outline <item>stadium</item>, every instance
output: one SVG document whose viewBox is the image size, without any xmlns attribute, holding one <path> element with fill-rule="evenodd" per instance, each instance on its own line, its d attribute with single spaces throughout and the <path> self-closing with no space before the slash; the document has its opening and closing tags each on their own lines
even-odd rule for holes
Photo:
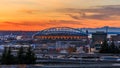
<svg viewBox="0 0 120 68">
<path fill-rule="evenodd" d="M 55 50 L 53 50 L 54 53 L 55 51 L 56 50 L 58 51 L 58 52 L 63 50 L 67 50 L 68 48 L 72 46 L 72 47 L 76 47 L 77 48 L 78 47 L 79 49 L 82 45 L 82 47 L 86 47 L 87 44 L 88 46 L 88 37 L 87 33 L 84 32 L 80 30 L 74 28 L 66 27 L 53 27 L 55 28 L 51 28 L 40 31 L 36 33 L 32 36 L 35 41 L 35 42 L 39 44 L 38 46 L 40 46 L 37 48 L 42 48 L 43 46 L 43 49 L 46 48 L 50 50 L 51 52 L 52 50 L 50 49 L 55 49 Z"/>
<path fill-rule="evenodd" d="M 47 40 L 46 41 L 50 40 L 59 41 L 76 41 L 84 39 L 87 39 L 88 37 L 88 35 L 84 32 L 80 30 L 74 28 L 66 27 L 54 27 L 56 28 L 51 28 L 40 31 L 33 35 L 34 40 L 35 39 L 38 39 L 42 41 L 45 40 L 43 41 Z"/>
</svg>

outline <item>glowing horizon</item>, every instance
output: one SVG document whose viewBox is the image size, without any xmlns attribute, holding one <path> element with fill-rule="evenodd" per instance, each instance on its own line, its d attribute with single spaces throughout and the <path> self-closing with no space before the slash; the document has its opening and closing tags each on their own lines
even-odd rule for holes
<svg viewBox="0 0 120 68">
<path fill-rule="evenodd" d="M 0 3 L 0 30 L 34 30 L 40 30 L 52 27 L 65 27 L 82 28 L 95 28 L 107 26 L 114 27 L 120 27 L 120 0 L 1 0 Z"/>
</svg>

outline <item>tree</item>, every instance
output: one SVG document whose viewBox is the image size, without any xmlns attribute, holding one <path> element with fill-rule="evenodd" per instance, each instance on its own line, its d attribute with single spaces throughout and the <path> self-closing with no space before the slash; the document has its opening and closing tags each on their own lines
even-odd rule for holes
<svg viewBox="0 0 120 68">
<path fill-rule="evenodd" d="M 14 64 L 14 57 L 11 53 L 11 48 L 9 47 L 5 47 L 4 50 L 3 55 L 2 53 L 1 63 L 4 64 Z"/>
<path fill-rule="evenodd" d="M 28 49 L 27 50 L 26 55 L 25 59 L 26 57 L 26 64 L 34 64 L 36 61 L 36 57 L 30 45 Z"/>
<path fill-rule="evenodd" d="M 2 54 L 1 60 L 1 64 L 6 64 L 7 61 L 6 61 L 7 49 L 8 48 L 4 47 L 4 50 Z"/>
<path fill-rule="evenodd" d="M 114 41 L 112 41 L 110 47 L 110 52 L 113 53 L 120 53 L 120 51 L 118 47 L 116 46 L 115 45 Z"/>
<path fill-rule="evenodd" d="M 76 52 L 76 46 L 69 46 L 68 48 L 68 52 L 73 53 L 71 52 Z"/>
<path fill-rule="evenodd" d="M 109 47 L 106 39 L 101 46 L 100 53 L 109 53 Z"/>
<path fill-rule="evenodd" d="M 9 47 L 7 51 L 6 60 L 7 60 L 7 64 L 12 64 L 13 59 L 12 61 L 13 54 L 12 56 L 11 54 L 11 48 Z"/>
<path fill-rule="evenodd" d="M 110 45 L 109 47 L 107 41 L 104 41 L 102 45 L 101 46 L 100 53 L 111 53 L 115 54 L 116 53 L 120 53 L 120 51 L 118 47 L 114 45 L 116 44 L 114 42 L 113 40 Z"/>
<path fill-rule="evenodd" d="M 3 52 L 2 55 L 1 60 L 1 64 L 34 64 L 36 62 L 36 58 L 35 54 L 30 46 L 27 50 L 26 52 L 22 46 L 18 49 L 20 50 L 17 52 L 17 56 L 15 56 L 11 54 L 11 48 L 9 47 L 5 47 Z"/>
<path fill-rule="evenodd" d="M 25 64 L 25 55 L 24 48 L 21 46 L 17 54 L 17 56 L 18 62 L 17 60 L 18 64 Z"/>
</svg>

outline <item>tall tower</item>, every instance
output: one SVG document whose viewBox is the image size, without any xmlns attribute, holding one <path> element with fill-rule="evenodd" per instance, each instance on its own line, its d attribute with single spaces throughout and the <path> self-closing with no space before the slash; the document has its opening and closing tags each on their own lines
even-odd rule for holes
<svg viewBox="0 0 120 68">
<path fill-rule="evenodd" d="M 104 28 L 106 29 L 106 33 L 108 33 L 108 31 L 109 27 L 107 26 Z"/>
<path fill-rule="evenodd" d="M 87 35 L 89 33 L 87 29 L 86 32 Z"/>
</svg>

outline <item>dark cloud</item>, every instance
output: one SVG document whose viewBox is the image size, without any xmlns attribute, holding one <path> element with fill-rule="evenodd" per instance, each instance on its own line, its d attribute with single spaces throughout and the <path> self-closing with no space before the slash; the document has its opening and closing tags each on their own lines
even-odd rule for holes
<svg viewBox="0 0 120 68">
<path fill-rule="evenodd" d="M 45 24 L 38 22 L 10 22 L 8 21 L 3 23 L 13 25 L 20 26 L 41 26 Z"/>
<path fill-rule="evenodd" d="M 75 15 L 69 14 L 65 14 L 67 15 L 73 18 L 73 19 L 77 19 L 77 20 L 81 19 L 81 18 L 80 14 Z"/>
<path fill-rule="evenodd" d="M 50 20 L 47 22 L 27 22 L 29 21 L 23 22 L 11 22 L 7 21 L 3 23 L 6 24 L 18 26 L 57 26 L 58 24 L 58 26 L 62 25 L 66 25 L 71 24 L 77 25 L 81 24 L 81 23 L 77 21 L 67 20 Z"/>
<path fill-rule="evenodd" d="M 66 14 L 68 15 L 72 18 L 78 20 L 87 19 L 91 19 L 104 20 L 109 20 L 110 18 L 110 16 L 109 15 L 101 14 L 97 14 L 89 15 L 85 14 L 85 13 L 81 15 L 81 13 L 79 13 L 75 15 L 71 14 Z M 111 19 L 112 19 L 112 18 L 111 17 Z"/>
<path fill-rule="evenodd" d="M 78 19 L 76 20 L 83 19 L 91 19 L 104 20 L 115 20 L 118 18 L 115 18 L 120 16 L 120 5 L 107 5 L 105 6 L 99 6 L 88 9 L 82 9 L 68 8 L 62 9 L 59 11 L 66 13 L 68 13 L 66 14 L 74 19 Z M 94 13 L 90 15 L 89 15 L 86 13 Z"/>
<path fill-rule="evenodd" d="M 51 20 L 49 21 L 52 25 L 52 23 L 59 25 L 57 24 L 82 24 L 80 22 L 71 20 Z"/>
<path fill-rule="evenodd" d="M 88 15 L 84 16 L 83 17 L 83 18 L 92 19 L 105 20 L 107 20 L 112 19 L 108 16 L 110 15 L 100 14 L 95 14 L 94 15 L 86 16 Z"/>
<path fill-rule="evenodd" d="M 73 18 L 73 19 L 77 19 L 78 20 L 82 19 L 82 17 L 86 17 L 86 14 L 83 12 L 75 12 L 77 13 L 65 14 L 67 15 Z"/>
<path fill-rule="evenodd" d="M 113 15 L 117 15 L 118 16 L 119 15 L 120 17 L 120 5 L 107 5 L 105 6 L 97 6 L 96 9 L 85 9 L 81 10 L 84 11 L 88 12 L 86 11 L 90 12 L 94 12 L 102 14 Z"/>
<path fill-rule="evenodd" d="M 19 12 L 30 14 L 34 14 L 40 12 L 40 10 L 28 9 L 23 9 L 18 11 L 21 11 Z"/>
</svg>

